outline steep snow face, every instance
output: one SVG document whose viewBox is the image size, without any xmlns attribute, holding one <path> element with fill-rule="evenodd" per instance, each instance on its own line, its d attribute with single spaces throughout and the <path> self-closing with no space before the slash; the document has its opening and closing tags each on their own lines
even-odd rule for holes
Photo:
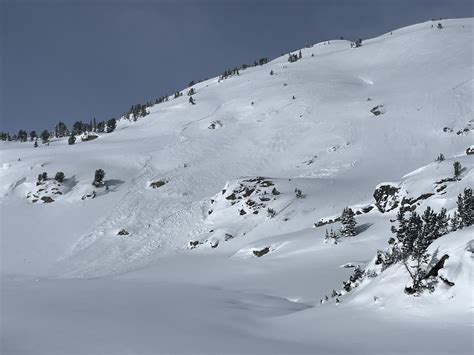
<svg viewBox="0 0 474 355">
<path fill-rule="evenodd" d="M 448 156 L 460 153 L 473 142 L 470 133 L 456 135 L 472 118 L 473 107 L 472 54 L 472 19 L 443 21 L 443 29 L 431 28 L 431 22 L 415 25 L 364 42 L 361 48 L 351 48 L 348 41 L 329 41 L 302 49 L 302 59 L 290 64 L 285 55 L 262 66 L 248 69 L 220 82 L 215 78 L 195 85 L 195 105 L 189 104 L 187 95 L 154 106 L 147 117 L 135 123 L 122 120 L 113 134 L 105 135 L 96 140 L 68 146 L 66 140 L 53 141 L 49 147 L 34 149 L 27 144 L 2 144 L 2 204 L 12 206 L 3 212 L 6 247 L 15 248 L 8 233 L 16 228 L 23 229 L 22 235 L 28 234 L 28 224 L 18 222 L 18 208 L 42 231 L 57 226 L 33 240 L 42 254 L 50 254 L 51 246 L 38 240 L 48 234 L 65 242 L 48 258 L 48 264 L 65 253 L 73 240 L 80 239 L 70 253 L 76 261 L 67 265 L 89 275 L 129 269 L 134 263 L 144 264 L 159 255 L 183 248 L 188 240 L 203 233 L 207 227 L 204 222 L 205 203 L 228 182 L 242 176 L 268 176 L 278 178 L 317 178 L 307 183 L 306 194 L 314 189 L 320 203 L 315 203 L 304 224 L 310 227 L 312 219 L 339 212 L 342 204 L 351 204 L 369 197 L 374 186 L 381 181 L 396 179 L 405 173 L 431 160 L 441 152 Z M 63 170 L 68 178 L 74 177 L 75 185 L 69 196 L 53 206 L 26 206 L 21 198 L 28 186 L 42 170 Z M 104 168 L 108 179 L 115 180 L 114 192 L 92 201 L 81 202 L 80 198 L 91 192 L 90 181 L 96 168 Z M 34 257 L 19 250 L 6 258 L 8 266 L 25 268 L 24 260 Z M 123 241 L 113 235 L 121 228 L 131 228 L 134 236 Z M 291 223 L 279 225 L 280 232 L 294 232 L 304 225 Z M 149 182 L 165 178 L 169 183 L 156 190 L 149 190 Z M 70 218 L 69 224 L 58 223 L 50 216 L 35 217 L 44 214 Z M 381 114 L 375 115 L 370 111 L 378 106 Z M 209 129 L 214 122 L 219 122 L 219 129 Z M 323 194 L 318 192 L 320 186 L 328 186 Z M 32 271 L 39 267 L 31 262 Z M 445 126 L 454 132 L 442 131 Z M 47 252 L 40 245 L 47 245 Z"/>
<path fill-rule="evenodd" d="M 474 184 L 473 156 L 464 153 L 473 143 L 474 92 L 472 47 L 473 19 L 442 20 L 443 30 L 430 21 L 364 41 L 362 47 L 352 49 L 349 41 L 322 42 L 301 50 L 302 58 L 291 64 L 284 55 L 262 66 L 249 68 L 224 80 L 214 78 L 195 85 L 194 104 L 185 95 L 151 107 L 149 115 L 135 122 L 120 119 L 113 134 L 101 134 L 98 139 L 68 145 L 67 139 L 52 139 L 50 146 L 1 142 L 0 184 L 2 264 L 12 325 L 16 310 L 27 323 L 30 312 L 19 312 L 22 302 L 14 295 L 27 293 L 31 286 L 43 295 L 40 299 L 21 298 L 34 309 L 42 309 L 50 295 L 59 302 L 63 295 L 95 314 L 93 299 L 77 299 L 63 287 L 85 294 L 98 284 L 72 280 L 43 281 L 33 287 L 29 276 L 72 278 L 102 277 L 111 290 L 101 289 L 99 298 L 110 300 L 122 292 L 140 305 L 140 321 L 120 307 L 127 300 L 121 297 L 106 306 L 106 313 L 118 313 L 117 322 L 139 322 L 137 329 L 144 330 L 162 318 L 174 318 L 185 342 L 176 349 L 171 342 L 156 342 L 156 334 L 145 333 L 138 343 L 127 337 L 113 346 L 94 347 L 118 354 L 126 344 L 132 352 L 169 351 L 197 352 L 192 346 L 196 336 L 209 337 L 195 319 L 213 314 L 219 319 L 208 326 L 218 332 L 220 340 L 199 349 L 221 353 L 228 342 L 230 352 L 252 352 L 235 350 L 245 342 L 271 354 L 277 345 L 286 352 L 348 353 L 369 328 L 383 339 L 372 347 L 362 346 L 354 352 L 381 354 L 388 334 L 406 335 L 406 319 L 397 315 L 402 309 L 410 319 L 412 299 L 402 293 L 407 276 L 396 270 L 385 280 L 379 279 L 344 298 L 338 307 L 330 302 L 319 307 L 319 299 L 341 287 L 352 271 L 349 264 L 365 266 L 386 244 L 397 208 L 382 214 L 372 197 L 375 187 L 386 180 L 399 190 L 389 203 L 394 205 L 407 196 L 420 211 L 428 206 L 453 212 L 457 194 Z M 463 286 L 421 297 L 416 303 L 424 305 L 426 319 L 411 325 L 418 331 L 425 329 L 426 320 L 439 324 L 430 312 L 439 305 L 449 315 L 453 303 L 457 313 L 467 312 L 472 271 L 471 230 L 465 230 L 442 238 L 432 247 L 452 254 L 444 272 Z M 324 244 L 325 228 L 339 229 L 338 217 L 345 206 L 351 206 L 356 213 L 358 235 L 335 244 Z M 437 338 L 431 345 L 398 345 L 387 352 L 415 352 L 450 353 L 452 346 L 441 340 L 445 330 L 435 326 L 422 333 L 421 339 Z M 339 344 L 339 338 L 320 328 L 317 337 L 312 332 L 316 317 L 328 330 L 345 320 L 348 314 L 358 318 L 366 328 L 350 322 L 340 329 L 345 336 L 351 333 L 350 344 Z M 470 351 L 465 316 L 447 330 L 466 354 Z M 37 339 L 33 328 L 28 336 L 30 343 L 41 344 L 42 353 L 63 353 L 69 343 L 52 347 L 48 333 Z M 59 187 L 49 179 L 43 186 L 36 186 L 37 175 L 46 172 L 51 176 L 62 170 L 67 178 Z M 47 318 L 59 330 L 68 317 L 68 303 L 61 305 L 61 318 Z M 463 165 L 460 181 L 439 182 L 452 176 L 454 160 Z M 105 169 L 104 187 L 93 187 L 94 170 Z M 89 342 L 88 330 L 79 327 L 69 329 L 66 339 L 73 339 L 78 331 Z M 169 310 L 158 310 L 149 317 L 145 316 L 156 303 L 174 303 Z M 238 322 L 228 328 L 225 315 L 230 306 Z M 194 299 L 174 295 L 194 294 L 201 310 L 188 306 Z M 215 288 L 224 289 L 211 302 L 205 301 Z M 55 199 L 46 203 L 33 202 L 35 196 Z M 373 301 L 374 294 L 386 300 L 382 307 Z M 33 325 L 43 320 L 42 312 L 35 312 Z M 160 326 L 162 338 L 176 334 Z M 157 298 L 140 296 L 142 286 Z M 432 162 L 441 152 L 448 158 L 440 163 Z M 392 322 L 385 326 L 380 321 L 388 313 Z M 9 343 L 20 352 L 33 350 Z M 164 294 L 149 282 L 168 288 Z M 15 336 L 15 328 L 9 328 L 8 336 Z M 90 348 L 101 343 L 95 337 Z"/>
</svg>

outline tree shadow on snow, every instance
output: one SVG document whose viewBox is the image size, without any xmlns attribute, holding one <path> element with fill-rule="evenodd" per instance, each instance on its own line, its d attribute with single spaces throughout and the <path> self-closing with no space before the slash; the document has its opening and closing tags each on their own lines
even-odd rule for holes
<svg viewBox="0 0 474 355">
<path fill-rule="evenodd" d="M 356 227 L 355 228 L 356 233 L 359 234 L 366 231 L 367 230 L 374 224 L 372 223 L 367 223 L 360 225 Z"/>
<path fill-rule="evenodd" d="M 119 179 L 111 179 L 109 180 L 105 180 L 104 182 L 104 186 L 106 186 L 108 191 L 111 192 L 117 191 L 116 190 L 117 188 L 124 183 L 124 181 Z"/>
</svg>

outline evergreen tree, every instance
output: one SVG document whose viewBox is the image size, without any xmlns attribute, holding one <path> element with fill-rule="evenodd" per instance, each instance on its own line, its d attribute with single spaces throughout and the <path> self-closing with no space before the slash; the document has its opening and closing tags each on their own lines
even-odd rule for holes
<svg viewBox="0 0 474 355">
<path fill-rule="evenodd" d="M 105 122 L 102 121 L 98 123 L 97 126 L 97 130 L 99 133 L 103 133 L 105 130 Z"/>
<path fill-rule="evenodd" d="M 103 184 L 103 180 L 105 176 L 105 174 L 104 170 L 100 169 L 99 169 L 95 171 L 95 173 L 94 180 L 92 184 L 97 187 L 101 186 Z"/>
<path fill-rule="evenodd" d="M 340 230 L 341 235 L 345 237 L 351 237 L 356 235 L 355 227 L 356 225 L 355 215 L 352 209 L 348 207 L 346 207 L 343 211 L 341 215 L 341 222 L 342 226 Z"/>
<path fill-rule="evenodd" d="M 26 142 L 28 138 L 28 136 L 27 132 L 21 129 L 20 129 L 17 136 L 21 143 L 22 142 Z"/>
<path fill-rule="evenodd" d="M 41 138 L 43 142 L 44 143 L 48 142 L 50 135 L 48 131 L 47 130 L 43 130 L 40 136 L 41 136 Z"/>
<path fill-rule="evenodd" d="M 73 124 L 72 133 L 72 134 L 77 135 L 81 135 L 85 130 L 84 123 L 83 125 L 82 121 L 77 121 Z"/>
<path fill-rule="evenodd" d="M 472 195 L 472 188 L 466 188 L 463 194 L 458 194 L 457 206 L 458 224 L 458 228 L 461 229 L 464 227 L 470 226 L 474 224 L 474 199 Z"/>
<path fill-rule="evenodd" d="M 453 232 L 459 229 L 460 227 L 460 220 L 459 215 L 457 211 L 455 211 L 452 219 L 451 220 L 451 227 L 450 231 L 454 231 Z"/>
<path fill-rule="evenodd" d="M 295 192 L 296 198 L 304 198 L 307 197 L 303 194 L 301 189 L 295 188 Z"/>
<path fill-rule="evenodd" d="M 460 162 L 457 161 L 453 163 L 454 173 L 454 177 L 457 178 L 459 177 L 461 173 L 462 167 Z"/>
<path fill-rule="evenodd" d="M 54 130 L 55 132 L 55 136 L 56 138 L 63 137 L 67 134 L 67 126 L 62 122 L 58 122 L 58 125 L 57 123 Z"/>
<path fill-rule="evenodd" d="M 41 175 L 42 177 L 42 181 L 46 181 L 48 179 L 47 174 L 47 172 L 43 172 Z"/>
<path fill-rule="evenodd" d="M 37 140 L 35 140 L 34 144 L 34 148 L 37 148 L 38 146 Z"/>
<path fill-rule="evenodd" d="M 326 228 L 324 243 L 338 244 L 339 239 L 339 235 L 331 228 L 329 232 L 328 231 Z"/>
<path fill-rule="evenodd" d="M 57 172 L 55 176 L 55 180 L 60 183 L 62 183 L 64 180 L 65 176 L 63 172 L 59 171 L 60 172 Z"/>
<path fill-rule="evenodd" d="M 37 136 L 36 131 L 32 130 L 34 131 L 30 131 L 29 136 L 30 136 L 30 140 L 33 141 L 36 137 L 37 139 Z"/>
<path fill-rule="evenodd" d="M 423 282 L 427 274 L 426 267 L 429 261 L 430 255 L 427 251 L 427 247 L 429 246 L 431 242 L 429 238 L 424 233 L 419 233 L 413 240 L 412 250 L 410 254 L 411 257 L 404 260 L 404 265 L 413 282 L 413 287 L 406 287 L 405 290 L 409 293 L 414 293 L 421 292 L 424 287 Z"/>
<path fill-rule="evenodd" d="M 114 131 L 116 127 L 116 119 L 114 118 L 107 120 L 107 132 L 109 133 Z"/>
<path fill-rule="evenodd" d="M 445 160 L 445 158 L 443 154 L 440 154 L 436 159 L 437 162 L 441 162 Z"/>
</svg>

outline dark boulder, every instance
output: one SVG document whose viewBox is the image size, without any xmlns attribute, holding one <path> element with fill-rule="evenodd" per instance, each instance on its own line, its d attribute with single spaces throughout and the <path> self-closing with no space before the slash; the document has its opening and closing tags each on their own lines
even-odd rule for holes
<svg viewBox="0 0 474 355">
<path fill-rule="evenodd" d="M 382 184 L 377 186 L 374 192 L 373 196 L 375 200 L 375 204 L 379 211 L 383 213 L 390 211 L 398 207 L 399 203 L 399 198 L 398 193 L 400 189 L 398 186 L 391 184 Z"/>
<path fill-rule="evenodd" d="M 55 200 L 48 196 L 45 196 L 41 197 L 41 200 L 45 203 L 51 203 L 55 201 Z"/>
<path fill-rule="evenodd" d="M 152 182 L 150 183 L 150 187 L 155 188 L 153 189 L 158 188 L 166 184 L 166 182 L 161 180 L 157 180 L 159 181 Z"/>
<path fill-rule="evenodd" d="M 254 250 L 253 253 L 255 256 L 260 257 L 268 253 L 269 253 L 270 249 L 269 247 L 266 247 L 260 250 Z"/>
</svg>

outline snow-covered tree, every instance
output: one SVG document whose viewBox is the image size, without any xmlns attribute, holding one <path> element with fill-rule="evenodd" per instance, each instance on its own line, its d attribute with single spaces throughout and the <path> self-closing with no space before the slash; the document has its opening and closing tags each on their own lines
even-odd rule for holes
<svg viewBox="0 0 474 355">
<path fill-rule="evenodd" d="M 324 242 L 330 244 L 338 244 L 339 239 L 339 235 L 331 228 L 329 232 L 328 231 L 327 229 L 326 229 Z"/>
<path fill-rule="evenodd" d="M 470 226 L 474 224 L 474 199 L 472 193 L 472 188 L 466 188 L 463 194 L 458 194 L 457 205 L 457 226 L 460 230 L 464 227 Z"/>
<path fill-rule="evenodd" d="M 341 222 L 342 226 L 340 230 L 340 234 L 345 237 L 351 237 L 356 235 L 355 227 L 357 223 L 355 219 L 355 215 L 352 209 L 348 207 L 346 207 L 343 211 L 341 215 Z"/>
</svg>

